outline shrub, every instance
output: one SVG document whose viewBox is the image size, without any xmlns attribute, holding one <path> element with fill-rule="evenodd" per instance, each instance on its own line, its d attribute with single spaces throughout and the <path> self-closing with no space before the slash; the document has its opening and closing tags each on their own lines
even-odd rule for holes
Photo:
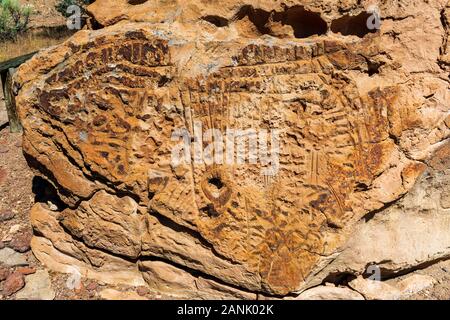
<svg viewBox="0 0 450 320">
<path fill-rule="evenodd" d="M 31 8 L 26 6 L 21 6 L 17 0 L 0 0 L 0 40 L 15 40 L 19 34 L 24 32 L 27 28 L 31 12 Z"/>
</svg>

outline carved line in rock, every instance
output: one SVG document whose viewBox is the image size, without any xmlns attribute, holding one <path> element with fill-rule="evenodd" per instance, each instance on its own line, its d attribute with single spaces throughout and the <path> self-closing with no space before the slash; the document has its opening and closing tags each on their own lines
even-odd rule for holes
<svg viewBox="0 0 450 320">
<path fill-rule="evenodd" d="M 73 115 L 80 111 L 80 102 L 78 98 L 71 99 L 67 92 L 62 92 L 58 88 L 40 92 L 39 100 L 40 106 L 37 110 L 41 110 L 50 117 L 39 116 L 42 121 L 62 134 L 58 139 L 54 139 L 54 143 L 64 154 L 72 165 L 83 167 L 83 174 L 87 179 L 100 182 L 114 190 L 119 194 L 125 193 L 138 201 L 140 196 L 124 190 L 118 190 L 116 181 L 106 180 L 102 173 L 80 161 L 84 156 L 79 146 L 68 139 L 68 133 L 60 128 L 62 122 L 68 125 L 75 125 Z M 161 47 L 161 43 L 157 43 L 155 47 L 148 44 L 137 44 L 134 39 L 117 49 L 117 53 L 123 60 L 121 64 L 113 69 L 135 73 L 142 78 L 146 75 L 154 76 L 158 86 L 165 84 L 170 80 L 165 76 L 153 71 L 151 66 L 145 71 L 133 68 L 148 58 L 150 65 L 154 63 L 152 59 L 157 59 L 158 54 L 168 49 Z M 100 47 L 96 50 L 87 53 L 79 50 L 78 54 L 85 57 L 85 61 L 77 60 L 74 67 L 55 72 L 46 82 L 50 89 L 56 81 L 63 81 L 73 88 L 80 88 L 83 84 L 84 78 L 80 76 L 83 72 L 81 66 L 85 65 L 89 68 L 94 68 L 92 61 L 100 59 L 106 65 L 114 51 L 107 48 Z M 127 101 L 123 103 L 139 109 L 146 98 L 145 94 L 131 92 Z M 109 110 L 107 103 L 101 96 L 94 92 L 87 96 L 88 100 L 102 110 Z M 117 131 L 129 132 L 132 127 L 118 115 L 114 115 Z M 102 132 L 106 124 L 105 116 L 99 115 L 92 120 L 92 127 Z M 62 116 L 59 104 L 55 104 L 56 100 L 68 102 L 68 113 Z M 142 87 L 144 84 L 130 83 L 128 77 L 124 75 L 121 81 L 131 86 L 130 91 L 135 86 Z M 109 94 L 122 94 L 111 86 L 105 89 Z M 120 146 L 112 139 L 108 147 L 113 149 Z M 119 174 L 124 170 L 125 166 L 119 163 L 117 167 Z M 108 150 L 99 152 L 101 156 L 107 158 L 109 154 Z M 96 72 L 91 76 L 97 76 L 107 71 L 103 69 Z M 133 39 L 133 34 L 129 33 L 126 37 Z M 149 54 L 150 50 L 154 53 L 155 57 Z M 52 177 L 52 173 L 48 172 L 47 176 Z M 91 130 L 91 125 L 84 130 Z M 79 154 L 74 156 L 74 152 Z"/>
</svg>

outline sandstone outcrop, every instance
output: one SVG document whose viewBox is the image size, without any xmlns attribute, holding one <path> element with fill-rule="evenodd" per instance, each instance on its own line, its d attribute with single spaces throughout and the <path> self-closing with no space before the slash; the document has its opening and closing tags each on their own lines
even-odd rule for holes
<svg viewBox="0 0 450 320">
<path fill-rule="evenodd" d="M 39 260 L 56 271 L 80 273 L 107 282 L 144 285 L 179 296 L 199 298 L 223 297 L 254 299 L 260 294 L 271 296 L 292 296 L 339 274 L 363 275 L 368 264 L 378 262 L 386 273 L 396 273 L 448 256 L 449 168 L 446 151 L 450 130 L 450 101 L 448 57 L 449 7 L 447 0 L 413 1 L 380 1 L 376 12 L 371 1 L 223 1 L 162 1 L 98 0 L 88 8 L 94 30 L 81 30 L 65 43 L 42 52 L 21 67 L 15 77 L 16 100 L 24 130 L 23 150 L 31 166 L 54 186 L 60 200 L 56 212 L 38 202 L 30 213 L 34 230 L 32 249 Z M 172 154 L 179 141 L 174 141 L 172 133 L 183 130 L 195 138 L 197 125 L 223 132 L 230 128 L 274 131 L 280 136 L 278 160 L 260 161 L 200 163 L 194 161 L 173 165 Z M 380 29 L 372 28 L 380 15 Z M 352 291 L 336 287 L 335 291 Z"/>
</svg>

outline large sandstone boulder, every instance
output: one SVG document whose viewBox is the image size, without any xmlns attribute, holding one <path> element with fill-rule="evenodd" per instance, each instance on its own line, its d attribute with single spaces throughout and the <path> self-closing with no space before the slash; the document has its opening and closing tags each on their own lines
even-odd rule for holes
<svg viewBox="0 0 450 320">
<path fill-rule="evenodd" d="M 257 294 L 284 296 L 303 291 L 338 273 L 364 274 L 366 264 L 386 262 L 383 270 L 397 272 L 449 255 L 448 174 L 439 176 L 439 181 L 423 191 L 417 181 L 424 173 L 435 172 L 429 161 L 450 135 L 450 104 L 448 52 L 449 10 L 448 0 L 412 1 L 381 1 L 376 11 L 370 1 L 227 1 L 163 1 L 99 0 L 88 8 L 94 30 L 81 30 L 62 45 L 43 51 L 20 68 L 15 78 L 16 99 L 24 131 L 23 149 L 31 166 L 54 186 L 63 203 L 56 212 L 38 202 L 31 213 L 35 234 L 32 244 L 36 257 L 49 267 L 62 272 L 77 270 L 86 276 L 114 283 L 144 284 L 171 294 L 199 298 L 217 297 L 256 298 Z M 272 131 L 271 147 L 279 143 L 279 153 L 265 161 L 262 152 L 252 161 L 197 161 L 173 162 L 173 151 L 180 143 L 173 139 L 174 132 L 189 132 L 193 145 L 203 138 L 206 146 L 209 138 L 196 135 L 198 127 L 220 130 L 228 141 L 235 138 L 226 129 Z M 427 208 L 432 204 L 420 200 L 424 192 L 430 192 L 429 202 L 441 197 L 440 214 Z M 439 235 L 441 241 L 415 246 Z M 440 156 L 442 166 L 447 171 L 445 155 Z M 397 255 L 398 250 L 409 250 L 407 255 Z M 396 247 L 409 242 L 407 249 Z M 402 234 L 411 227 L 416 232 Z M 399 233 L 399 243 L 391 236 Z M 401 198 L 403 203 L 390 210 Z M 414 195 L 406 196 L 416 185 Z"/>
</svg>

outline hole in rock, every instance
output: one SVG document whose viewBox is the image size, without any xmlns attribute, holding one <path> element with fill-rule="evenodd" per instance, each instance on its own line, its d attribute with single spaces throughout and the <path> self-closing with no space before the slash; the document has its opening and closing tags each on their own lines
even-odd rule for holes
<svg viewBox="0 0 450 320">
<path fill-rule="evenodd" d="M 104 26 L 97 21 L 94 17 L 90 16 L 89 17 L 89 22 L 92 29 L 93 30 L 99 30 L 104 28 Z"/>
<path fill-rule="evenodd" d="M 217 191 L 221 190 L 224 185 L 220 178 L 216 177 L 208 179 L 208 182 L 211 187 Z"/>
<path fill-rule="evenodd" d="M 204 212 L 210 217 L 217 217 L 219 216 L 219 212 L 214 208 L 214 205 L 210 204 L 207 205 L 207 206 L 200 209 L 200 210 Z"/>
<path fill-rule="evenodd" d="M 57 207 L 59 211 L 64 210 L 67 206 L 60 198 L 55 187 L 51 183 L 39 176 L 35 176 L 32 181 L 32 191 L 35 196 L 35 203 L 44 203 L 48 204 L 49 202 L 53 204 Z"/>
<path fill-rule="evenodd" d="M 315 35 L 322 35 L 327 33 L 328 27 L 326 22 L 322 19 L 320 14 L 318 13 L 306 10 L 301 6 L 296 6 L 288 9 L 284 14 L 282 23 L 292 26 L 296 38 L 304 38 L 309 37 Z"/>
<path fill-rule="evenodd" d="M 262 34 L 268 34 L 270 33 L 270 29 L 266 26 L 267 22 L 269 21 L 270 13 L 261 9 L 256 9 L 254 8 L 250 5 L 246 5 L 241 8 L 235 17 L 234 20 L 241 20 L 245 18 L 246 17 L 254 24 L 258 31 Z"/>
<path fill-rule="evenodd" d="M 354 190 L 356 191 L 354 192 L 360 192 L 367 191 L 369 188 L 367 184 L 360 182 L 358 183 L 357 183 Z"/>
<path fill-rule="evenodd" d="M 369 76 L 373 76 L 373 75 L 381 73 L 380 72 L 380 67 L 384 65 L 384 63 L 380 63 L 368 60 L 367 62 L 368 66 L 368 72 Z"/>
<path fill-rule="evenodd" d="M 90 26 L 90 28 L 93 30 L 97 30 L 102 29 L 105 27 L 100 23 L 98 21 L 92 13 L 87 10 L 84 10 L 84 14 L 85 13 L 87 17 L 87 21 Z M 95 0 L 88 0 L 90 1 L 85 1 L 86 4 L 91 4 L 95 2 Z"/>
<path fill-rule="evenodd" d="M 173 79 L 171 79 L 166 76 L 162 76 L 159 80 L 157 85 L 159 86 L 157 87 L 163 87 L 171 81 Z"/>
<path fill-rule="evenodd" d="M 229 25 L 229 24 L 228 20 L 222 17 L 218 16 L 209 15 L 209 16 L 202 17 L 202 20 L 204 20 L 210 23 L 215 25 L 217 27 L 225 27 Z"/>
<path fill-rule="evenodd" d="M 320 13 L 309 11 L 302 6 L 294 6 L 286 9 L 282 12 L 278 12 L 274 11 L 270 12 L 260 9 L 256 9 L 249 5 L 242 7 L 238 14 L 236 15 L 235 20 L 240 20 L 246 17 L 253 23 L 261 34 L 270 34 L 271 30 L 269 26 L 270 19 L 272 22 L 291 26 L 294 32 L 295 38 L 306 38 L 315 35 L 321 35 L 326 34 L 328 27 L 326 21 L 322 19 Z"/>
<path fill-rule="evenodd" d="M 128 0 L 128 3 L 131 5 L 138 5 L 146 3 L 149 0 Z"/>
<path fill-rule="evenodd" d="M 333 21 L 331 27 L 332 32 L 336 33 L 340 33 L 345 36 L 352 35 L 357 36 L 361 38 L 368 34 L 377 32 L 377 29 L 370 30 L 367 25 L 368 19 L 373 15 L 367 12 L 363 12 L 360 14 L 355 16 L 347 15 Z"/>
<path fill-rule="evenodd" d="M 377 74 L 380 74 L 380 68 L 385 65 L 385 62 L 383 61 L 374 61 L 367 57 L 363 56 L 363 57 L 366 61 L 367 65 L 367 71 L 363 70 L 370 76 L 368 77 L 371 77 Z"/>
<path fill-rule="evenodd" d="M 355 279 L 356 279 L 356 276 L 349 272 L 334 272 L 332 273 L 331 273 L 324 279 L 322 283 L 324 284 L 328 283 L 332 283 L 338 286 L 340 285 L 345 286 L 350 282 Z"/>
</svg>

